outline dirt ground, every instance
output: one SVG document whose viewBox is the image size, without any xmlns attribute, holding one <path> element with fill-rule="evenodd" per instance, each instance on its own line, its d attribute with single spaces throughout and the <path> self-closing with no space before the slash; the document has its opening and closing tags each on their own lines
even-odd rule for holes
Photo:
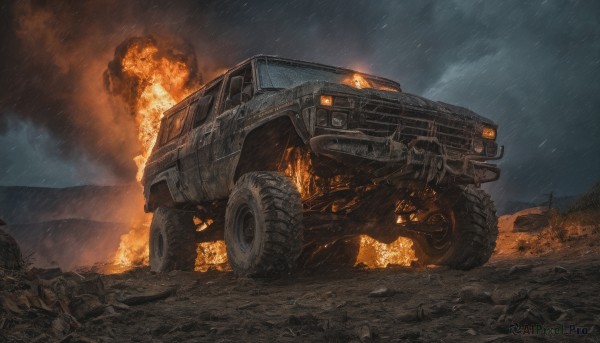
<svg viewBox="0 0 600 343">
<path fill-rule="evenodd" d="M 319 270 L 307 270 L 286 278 L 275 280 L 236 279 L 231 272 L 176 272 L 160 275 L 143 268 L 120 274 L 100 276 L 107 299 L 127 299 L 103 307 L 103 311 L 80 317 L 78 325 L 60 342 L 366 342 L 542 342 L 547 341 L 600 342 L 600 226 L 573 227 L 560 240 L 549 228 L 534 232 L 513 232 L 502 222 L 496 253 L 487 265 L 468 271 L 459 271 L 435 266 L 390 267 L 383 269 L 366 269 L 358 267 L 323 267 Z M 42 335 L 35 337 L 39 342 L 52 341 L 52 337 Z M 81 275 L 89 280 L 94 275 Z"/>
</svg>

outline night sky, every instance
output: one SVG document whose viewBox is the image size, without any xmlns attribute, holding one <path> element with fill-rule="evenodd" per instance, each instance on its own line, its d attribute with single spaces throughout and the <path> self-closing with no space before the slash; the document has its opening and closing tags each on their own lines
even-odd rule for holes
<svg viewBox="0 0 600 343">
<path fill-rule="evenodd" d="M 0 4 L 0 185 L 22 185 L 60 187 L 83 184 L 110 184 L 131 182 L 136 171 L 132 158 L 137 154 L 136 131 L 131 115 L 112 105 L 102 83 L 102 73 L 113 56 L 115 47 L 129 37 L 150 34 L 175 39 L 195 51 L 199 70 L 206 82 L 217 72 L 255 54 L 265 53 L 353 68 L 399 81 L 406 92 L 467 107 L 499 123 L 499 141 L 507 147 L 505 157 L 500 163 L 503 174 L 499 181 L 488 187 L 496 200 L 513 199 L 528 201 L 550 191 L 563 195 L 583 193 L 600 178 L 600 1 L 441 1 L 186 1 L 11 1 Z"/>
</svg>

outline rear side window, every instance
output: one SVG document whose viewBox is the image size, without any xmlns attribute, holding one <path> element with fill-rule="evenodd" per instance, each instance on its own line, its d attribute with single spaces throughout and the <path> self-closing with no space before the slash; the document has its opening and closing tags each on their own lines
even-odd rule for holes
<svg viewBox="0 0 600 343">
<path fill-rule="evenodd" d="M 195 128 L 205 122 L 208 115 L 214 99 L 212 95 L 205 95 L 199 99 L 195 112 L 194 117 L 194 122 L 193 127 Z"/>
<path fill-rule="evenodd" d="M 185 121 L 186 116 L 185 116 L 187 108 L 188 107 L 184 107 L 173 115 L 172 121 L 170 123 L 169 128 L 169 132 L 168 141 L 170 141 L 176 138 L 181 134 Z"/>
<path fill-rule="evenodd" d="M 201 125 L 206 121 L 210 114 L 214 112 L 214 108 L 217 102 L 216 100 L 219 94 L 220 89 L 222 84 L 222 80 L 205 91 L 203 96 L 199 99 L 198 103 L 194 112 L 194 118 L 193 127 L 195 128 Z"/>
<path fill-rule="evenodd" d="M 181 133 L 183 129 L 185 122 L 187 110 L 187 107 L 184 107 L 173 114 L 164 119 L 161 126 L 160 145 L 163 145 L 173 140 L 178 137 Z"/>
</svg>

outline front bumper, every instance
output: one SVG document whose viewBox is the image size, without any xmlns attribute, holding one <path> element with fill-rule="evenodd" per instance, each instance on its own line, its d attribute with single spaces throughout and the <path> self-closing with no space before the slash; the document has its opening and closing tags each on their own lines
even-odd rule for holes
<svg viewBox="0 0 600 343">
<path fill-rule="evenodd" d="M 433 181 L 437 184 L 453 183 L 464 184 L 479 184 L 497 180 L 500 175 L 500 170 L 496 165 L 485 162 L 483 160 L 494 160 L 502 157 L 504 150 L 502 146 L 499 153 L 496 157 L 488 157 L 476 155 L 466 155 L 458 157 L 452 157 L 438 141 L 435 137 L 417 137 L 408 144 L 404 144 L 391 137 L 375 137 L 366 135 L 361 132 L 353 131 L 342 134 L 329 134 L 321 135 L 311 138 L 309 143 L 313 152 L 326 156 L 350 166 L 365 166 L 365 161 L 380 164 L 390 164 L 394 166 L 393 171 L 379 178 L 391 181 L 402 180 L 421 180 L 428 183 Z"/>
</svg>

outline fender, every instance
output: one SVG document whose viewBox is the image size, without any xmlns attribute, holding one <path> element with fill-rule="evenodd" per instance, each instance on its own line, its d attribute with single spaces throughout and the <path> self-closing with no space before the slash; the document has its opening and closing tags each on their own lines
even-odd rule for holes
<svg viewBox="0 0 600 343">
<path fill-rule="evenodd" d="M 245 132 L 241 138 L 240 145 L 243 148 L 233 158 L 232 165 L 234 166 L 230 170 L 230 174 L 228 178 L 229 182 L 229 188 L 232 189 L 235 183 L 240 176 L 240 163 L 244 156 L 244 147 L 250 148 L 249 143 L 247 143 L 248 138 L 253 136 L 255 134 L 259 134 L 260 130 L 272 125 L 277 126 L 282 125 L 286 128 L 292 126 L 294 129 L 295 135 L 305 144 L 308 142 L 309 136 L 308 130 L 304 127 L 304 123 L 301 118 L 297 103 L 283 110 L 282 111 L 270 114 L 267 118 L 258 121 L 249 131 Z M 254 156 L 254 159 L 260 159 L 260 156 Z M 292 137 L 290 137 L 290 142 L 293 142 Z M 270 150 L 271 154 L 274 151 Z M 277 133 L 282 133 L 281 131 Z"/>
<path fill-rule="evenodd" d="M 149 203 L 151 196 L 150 192 L 154 186 L 162 182 L 166 183 L 171 197 L 175 203 L 182 203 L 188 200 L 183 193 L 179 188 L 180 182 L 179 174 L 176 167 L 172 167 L 156 175 L 152 182 L 144 190 L 146 202 L 145 207 L 146 212 L 150 212 Z"/>
</svg>

